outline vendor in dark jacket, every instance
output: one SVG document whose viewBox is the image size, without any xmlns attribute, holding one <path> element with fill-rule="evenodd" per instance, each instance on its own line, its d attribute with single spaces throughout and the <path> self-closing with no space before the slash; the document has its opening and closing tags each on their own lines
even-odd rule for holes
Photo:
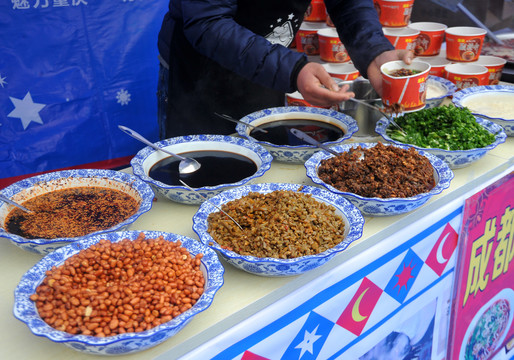
<svg viewBox="0 0 514 360">
<path fill-rule="evenodd" d="M 331 106 L 354 96 L 346 87 L 339 88 L 320 63 L 308 62 L 307 55 L 287 48 L 293 42 L 310 0 L 170 0 L 169 11 L 165 16 L 158 38 L 159 53 L 169 71 L 166 119 L 166 126 L 161 128 L 161 138 L 195 134 L 230 134 L 235 132 L 235 125 L 214 115 L 215 112 L 239 118 L 257 110 L 284 105 L 285 94 L 298 90 L 309 103 L 319 106 Z M 362 75 L 369 79 L 380 95 L 381 91 L 380 65 L 388 61 L 402 59 L 409 63 L 412 56 L 406 51 L 395 51 L 391 44 L 384 36 L 372 0 L 325 0 L 327 11 L 355 65 Z"/>
</svg>

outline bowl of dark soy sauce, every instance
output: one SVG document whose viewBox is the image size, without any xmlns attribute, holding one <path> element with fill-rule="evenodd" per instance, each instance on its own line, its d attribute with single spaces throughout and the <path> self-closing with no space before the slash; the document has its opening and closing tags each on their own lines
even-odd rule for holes
<svg viewBox="0 0 514 360">
<path fill-rule="evenodd" d="M 294 136 L 290 130 L 295 127 L 328 146 L 340 145 L 351 137 L 358 129 L 357 122 L 352 117 L 334 110 L 312 107 L 287 106 L 266 109 L 252 113 L 239 120 L 244 123 L 252 125 L 238 124 L 236 130 L 238 134 L 262 146 L 268 150 L 275 160 L 290 163 L 303 163 L 319 149 L 315 146 L 306 143 Z M 267 130 L 263 132 L 258 129 Z"/>
<path fill-rule="evenodd" d="M 270 169 L 273 158 L 269 152 L 261 145 L 247 139 L 233 136 L 215 135 L 190 135 L 166 139 L 155 143 L 158 147 L 183 156 L 196 159 L 201 165 L 200 169 L 190 174 L 180 174 L 178 170 L 179 159 L 147 146 L 139 151 L 131 161 L 133 172 L 138 177 L 152 186 L 156 192 L 173 201 L 186 204 L 200 204 L 209 198 L 225 190 L 252 182 Z M 194 191 L 183 185 L 181 181 L 187 184 Z"/>
</svg>

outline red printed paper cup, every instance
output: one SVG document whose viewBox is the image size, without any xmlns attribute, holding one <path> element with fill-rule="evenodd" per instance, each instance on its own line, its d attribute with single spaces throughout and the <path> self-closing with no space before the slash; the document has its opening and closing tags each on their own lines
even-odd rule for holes
<svg viewBox="0 0 514 360">
<path fill-rule="evenodd" d="M 337 105 L 335 105 L 331 107 L 323 107 L 315 106 L 311 104 L 304 99 L 302 95 L 299 91 L 297 91 L 292 93 L 288 93 L 285 95 L 286 99 L 286 105 L 289 106 L 295 106 L 314 107 L 337 110 Z"/>
<path fill-rule="evenodd" d="M 389 27 L 403 27 L 407 26 L 410 20 L 414 0 L 374 0 L 374 5 L 379 17 L 379 20 L 382 26 Z"/>
<path fill-rule="evenodd" d="M 466 27 L 453 27 L 447 28 L 445 32 L 446 36 L 446 55 L 449 60 L 460 62 L 469 62 L 476 61 L 479 57 L 485 36 L 487 31 L 478 27 Z"/>
<path fill-rule="evenodd" d="M 444 38 L 447 27 L 445 24 L 438 23 L 432 22 L 416 22 L 408 25 L 408 27 L 416 30 L 421 31 L 420 32 L 416 40 L 416 44 L 414 50 L 415 55 L 420 56 L 431 56 L 438 55 L 440 51 Z"/>
<path fill-rule="evenodd" d="M 326 28 L 318 31 L 319 47 L 320 59 L 327 62 L 340 63 L 346 62 L 350 60 L 348 53 L 345 48 L 341 41 L 335 28 Z"/>
<path fill-rule="evenodd" d="M 458 90 L 461 90 L 470 87 L 485 85 L 488 85 L 489 81 L 489 73 L 487 67 L 482 65 L 465 63 L 453 63 L 445 67 L 445 78 L 455 84 Z"/>
<path fill-rule="evenodd" d="M 476 62 L 472 63 L 485 66 L 488 70 L 489 74 L 488 81 L 488 85 L 495 85 L 499 84 L 502 75 L 503 69 L 507 61 L 507 60 L 500 57 L 495 56 L 481 55 Z"/>
<path fill-rule="evenodd" d="M 325 23 L 309 23 L 303 22 L 299 29 L 297 33 L 296 40 L 296 47 L 298 52 L 303 52 L 307 55 L 319 55 L 319 41 L 317 32 L 322 29 L 327 27 Z"/>
<path fill-rule="evenodd" d="M 420 61 L 414 61 L 409 65 L 401 61 L 392 61 L 386 63 L 381 66 L 382 80 L 382 100 L 384 105 L 393 108 L 398 104 L 402 105 L 404 111 L 412 111 L 424 108 L 426 103 L 426 82 L 431 67 L 428 63 Z M 414 74 L 403 76 L 394 76 L 397 71 L 412 72 Z"/>
<path fill-rule="evenodd" d="M 346 63 L 326 63 L 322 65 L 331 76 L 331 77 L 339 79 L 345 81 L 350 81 L 354 80 L 360 76 L 359 72 L 356 68 L 352 62 L 348 62 Z"/>
<path fill-rule="evenodd" d="M 421 61 L 429 63 L 431 66 L 431 70 L 430 68 L 429 75 L 431 75 L 440 77 L 444 77 L 444 70 L 445 66 L 451 64 L 451 61 L 449 60 L 444 56 L 434 56 L 430 57 L 420 57 L 414 58 L 413 62 L 414 61 Z"/>
<path fill-rule="evenodd" d="M 416 41 L 420 31 L 406 27 L 402 28 L 390 28 L 384 27 L 383 32 L 385 36 L 397 50 L 409 50 L 414 51 L 416 45 Z"/>
<path fill-rule="evenodd" d="M 325 22 L 326 20 L 326 8 L 325 4 L 323 0 L 311 0 L 311 1 L 304 15 L 304 21 L 321 22 Z"/>
</svg>

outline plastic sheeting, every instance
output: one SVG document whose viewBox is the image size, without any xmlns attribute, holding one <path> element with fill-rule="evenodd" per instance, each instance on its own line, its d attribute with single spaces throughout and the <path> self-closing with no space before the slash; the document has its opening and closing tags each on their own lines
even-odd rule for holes
<svg viewBox="0 0 514 360">
<path fill-rule="evenodd" d="M 158 75 L 157 38 L 162 19 L 167 10 L 168 0 L 8 0 L 0 2 L 0 179 L 134 155 L 143 145 L 120 131 L 117 126 L 121 124 L 134 129 L 153 141 L 158 140 L 157 105 L 156 92 Z"/>
</svg>

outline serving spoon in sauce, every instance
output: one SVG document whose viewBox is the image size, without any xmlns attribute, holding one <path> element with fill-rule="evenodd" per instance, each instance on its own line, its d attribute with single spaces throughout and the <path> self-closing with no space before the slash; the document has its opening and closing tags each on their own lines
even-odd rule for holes
<svg viewBox="0 0 514 360">
<path fill-rule="evenodd" d="M 124 132 L 134 138 L 159 151 L 166 153 L 181 160 L 178 167 L 180 174 L 189 174 L 194 172 L 198 170 L 202 165 L 196 160 L 192 158 L 187 158 L 171 152 L 165 149 L 160 148 L 148 140 L 138 133 L 131 129 L 121 125 L 117 126 Z"/>
<path fill-rule="evenodd" d="M 268 131 L 264 129 L 258 127 L 244 122 L 236 119 L 228 115 L 216 113 L 217 112 L 213 113 L 219 117 L 232 122 L 245 125 L 245 126 L 249 127 L 254 130 L 259 131 L 263 133 L 268 133 Z"/>
<path fill-rule="evenodd" d="M 336 156 L 340 155 L 340 154 L 318 141 L 304 132 L 300 130 L 295 128 L 290 128 L 290 132 L 297 137 L 305 142 L 318 147 Z"/>
<path fill-rule="evenodd" d="M 30 212 L 29 213 L 33 212 L 33 211 L 21 205 L 16 202 L 11 200 L 5 196 L 1 194 L 0 195 L 0 201 L 2 201 L 10 204 L 15 206 L 20 209 L 26 212 Z"/>
</svg>

